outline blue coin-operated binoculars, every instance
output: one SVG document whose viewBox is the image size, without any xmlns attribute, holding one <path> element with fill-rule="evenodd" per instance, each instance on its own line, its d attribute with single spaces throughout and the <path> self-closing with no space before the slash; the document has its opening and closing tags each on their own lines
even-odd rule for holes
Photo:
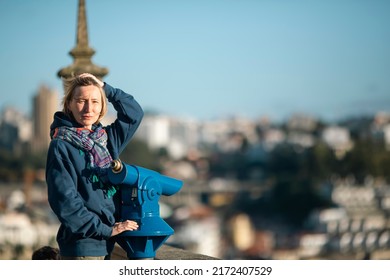
<svg viewBox="0 0 390 280">
<path fill-rule="evenodd" d="M 111 162 L 111 169 L 108 170 L 108 180 L 113 184 L 119 186 L 119 193 L 120 197 L 119 206 L 119 211 L 121 220 L 135 220 L 140 227 L 134 231 L 126 231 L 116 236 L 115 240 L 127 253 L 128 259 L 150 259 L 155 257 L 157 249 L 175 232 L 160 216 L 160 208 L 158 202 L 161 195 L 169 196 L 175 194 L 181 189 L 183 182 L 174 178 L 162 175 L 158 172 L 137 166 L 124 164 L 118 159 Z"/>
</svg>

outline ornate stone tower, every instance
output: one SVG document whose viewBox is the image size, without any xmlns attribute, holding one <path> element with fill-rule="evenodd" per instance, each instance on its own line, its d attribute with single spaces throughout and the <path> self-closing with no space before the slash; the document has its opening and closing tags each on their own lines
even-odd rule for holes
<svg viewBox="0 0 390 280">
<path fill-rule="evenodd" d="M 58 71 L 57 75 L 61 78 L 68 78 L 75 75 L 87 72 L 93 74 L 98 78 L 102 80 L 104 76 L 108 73 L 108 69 L 104 67 L 100 67 L 94 64 L 91 59 L 94 54 L 95 54 L 95 50 L 89 47 L 88 39 L 88 35 L 86 15 L 86 9 L 85 0 L 79 0 L 78 5 L 78 20 L 77 27 L 76 46 L 68 53 L 74 58 L 74 62 L 69 66 L 63 68 Z"/>
</svg>

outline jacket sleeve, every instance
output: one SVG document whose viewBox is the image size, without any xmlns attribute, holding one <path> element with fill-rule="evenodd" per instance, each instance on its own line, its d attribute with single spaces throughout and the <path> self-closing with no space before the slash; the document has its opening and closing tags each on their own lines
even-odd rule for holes
<svg viewBox="0 0 390 280">
<path fill-rule="evenodd" d="M 90 237 L 98 239 L 107 239 L 111 236 L 112 228 L 102 222 L 96 214 L 90 211 L 85 207 L 82 199 L 78 193 L 77 188 L 77 175 L 72 164 L 65 154 L 65 149 L 61 149 L 58 141 L 53 140 L 48 151 L 48 158 L 46 170 L 46 178 L 48 189 L 48 200 L 51 207 L 61 223 L 73 233 L 81 238 L 86 238 Z"/>
<path fill-rule="evenodd" d="M 126 146 L 139 126 L 143 117 L 144 113 L 141 107 L 132 95 L 126 93 L 120 89 L 114 88 L 105 82 L 104 88 L 108 101 L 112 104 L 117 113 L 117 119 L 110 125 L 105 128 L 109 139 L 108 144 L 108 148 L 112 153 L 113 158 L 117 158 Z"/>
</svg>

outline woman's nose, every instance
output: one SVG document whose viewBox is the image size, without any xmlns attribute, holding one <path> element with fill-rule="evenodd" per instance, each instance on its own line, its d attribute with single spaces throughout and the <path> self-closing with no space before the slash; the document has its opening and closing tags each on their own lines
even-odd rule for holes
<svg viewBox="0 0 390 280">
<path fill-rule="evenodd" d="M 83 109 L 83 111 L 88 112 L 89 112 L 92 107 L 92 104 L 89 102 L 85 102 Z"/>
</svg>

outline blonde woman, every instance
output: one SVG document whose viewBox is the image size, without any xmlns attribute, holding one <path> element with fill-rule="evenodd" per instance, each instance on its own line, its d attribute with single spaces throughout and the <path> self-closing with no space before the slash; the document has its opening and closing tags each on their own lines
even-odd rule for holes
<svg viewBox="0 0 390 280">
<path fill-rule="evenodd" d="M 63 110 L 55 113 L 53 122 L 50 127 L 52 139 L 48 151 L 46 169 L 46 178 L 49 204 L 61 223 L 57 236 L 61 259 L 103 259 L 109 255 L 112 248 L 109 238 L 127 230 L 137 230 L 138 226 L 134 221 L 116 222 L 114 196 L 117 187 L 108 184 L 104 177 L 104 172 L 110 164 L 113 159 L 117 158 L 137 130 L 143 116 L 143 110 L 132 96 L 99 80 L 93 74 L 85 73 L 64 81 L 65 89 L 65 95 L 63 101 Z M 117 117 L 113 124 L 104 127 L 100 122 L 107 111 L 107 102 L 111 102 L 117 113 Z"/>
</svg>

